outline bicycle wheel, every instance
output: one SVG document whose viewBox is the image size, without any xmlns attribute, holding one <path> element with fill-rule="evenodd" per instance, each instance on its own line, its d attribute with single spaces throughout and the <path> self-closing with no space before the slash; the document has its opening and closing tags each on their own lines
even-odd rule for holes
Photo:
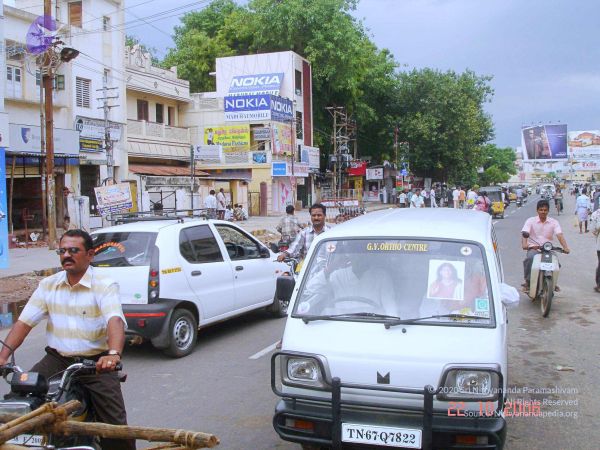
<svg viewBox="0 0 600 450">
<path fill-rule="evenodd" d="M 543 278 L 543 286 L 541 296 L 541 303 L 540 301 L 542 316 L 544 317 L 548 317 L 551 307 L 553 296 L 554 291 L 552 283 L 550 278 Z"/>
</svg>

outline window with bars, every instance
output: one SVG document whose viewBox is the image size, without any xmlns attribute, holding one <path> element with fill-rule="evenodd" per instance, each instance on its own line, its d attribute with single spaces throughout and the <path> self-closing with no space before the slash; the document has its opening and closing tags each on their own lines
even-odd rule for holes
<svg viewBox="0 0 600 450">
<path fill-rule="evenodd" d="M 91 80 L 86 79 L 78 77 L 76 77 L 76 107 L 90 108 Z"/>
<path fill-rule="evenodd" d="M 68 5 L 69 19 L 69 25 L 81 28 L 82 26 L 82 1 L 78 1 L 74 2 L 70 2 Z"/>
</svg>

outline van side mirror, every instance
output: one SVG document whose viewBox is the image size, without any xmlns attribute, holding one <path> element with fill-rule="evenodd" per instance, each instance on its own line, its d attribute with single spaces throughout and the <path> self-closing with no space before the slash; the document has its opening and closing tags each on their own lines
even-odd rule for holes
<svg viewBox="0 0 600 450">
<path fill-rule="evenodd" d="M 510 308 L 518 306 L 520 299 L 519 293 L 518 293 L 517 289 L 505 283 L 500 283 L 501 301 L 505 307 Z"/>
<path fill-rule="evenodd" d="M 275 295 L 276 299 L 285 301 L 289 302 L 291 299 L 293 291 L 295 287 L 295 280 L 293 276 L 289 275 L 283 275 L 277 278 L 276 289 Z"/>
<path fill-rule="evenodd" d="M 270 254 L 269 250 L 265 247 L 261 245 L 260 247 L 259 245 L 259 253 L 261 258 L 270 258 L 271 255 Z"/>
<path fill-rule="evenodd" d="M 526 239 L 529 238 L 530 234 L 528 232 L 524 231 L 522 233 L 522 237 Z"/>
</svg>

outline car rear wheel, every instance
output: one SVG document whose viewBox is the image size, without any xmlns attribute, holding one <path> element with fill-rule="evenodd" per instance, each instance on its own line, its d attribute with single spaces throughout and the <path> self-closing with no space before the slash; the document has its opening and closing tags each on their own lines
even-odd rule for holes
<svg viewBox="0 0 600 450">
<path fill-rule="evenodd" d="M 186 356 L 192 352 L 196 342 L 198 329 L 197 322 L 193 314 L 189 311 L 185 309 L 177 309 L 173 311 L 169 325 L 169 346 L 163 351 L 167 355 L 176 358 Z"/>
<path fill-rule="evenodd" d="M 268 312 L 272 314 L 276 318 L 286 317 L 288 311 L 289 301 L 281 300 L 275 297 L 272 304 L 267 308 Z"/>
</svg>

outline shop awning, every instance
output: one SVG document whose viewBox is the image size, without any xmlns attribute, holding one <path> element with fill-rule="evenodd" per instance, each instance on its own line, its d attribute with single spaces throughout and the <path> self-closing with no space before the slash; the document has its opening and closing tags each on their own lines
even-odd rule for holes
<svg viewBox="0 0 600 450">
<path fill-rule="evenodd" d="M 183 176 L 190 177 L 190 167 L 182 167 L 162 165 L 140 164 L 134 163 L 136 164 L 129 164 L 129 171 L 136 174 L 158 176 Z M 209 174 L 198 169 L 196 169 L 194 175 L 200 177 L 207 177 Z"/>
<path fill-rule="evenodd" d="M 190 161 L 190 146 L 183 144 L 179 145 L 175 144 L 164 144 L 144 142 L 128 141 L 128 156 L 149 158 L 174 159 L 184 161 Z"/>
</svg>

